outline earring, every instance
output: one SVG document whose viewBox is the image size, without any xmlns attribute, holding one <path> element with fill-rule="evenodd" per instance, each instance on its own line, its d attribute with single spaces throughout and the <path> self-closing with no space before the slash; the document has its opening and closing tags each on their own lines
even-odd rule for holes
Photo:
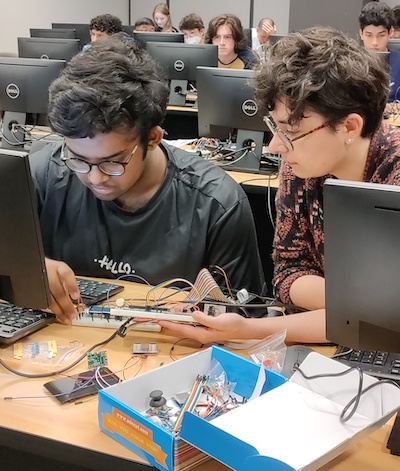
<svg viewBox="0 0 400 471">
<path fill-rule="evenodd" d="M 348 143 L 351 143 L 353 141 L 353 137 L 349 137 L 351 138 L 348 138 Z"/>
</svg>

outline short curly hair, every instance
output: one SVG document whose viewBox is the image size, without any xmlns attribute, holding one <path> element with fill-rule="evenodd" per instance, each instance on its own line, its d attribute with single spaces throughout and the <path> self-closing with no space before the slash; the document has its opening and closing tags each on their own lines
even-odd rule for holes
<svg viewBox="0 0 400 471">
<path fill-rule="evenodd" d="M 59 77 L 50 85 L 49 94 L 48 119 L 53 130 L 61 135 L 75 139 L 93 137 L 98 134 L 121 130 L 139 135 L 142 145 L 147 149 L 148 138 L 151 129 L 161 124 L 165 116 L 169 91 L 167 82 L 163 79 L 160 69 L 146 51 L 138 48 L 134 39 L 124 33 L 118 33 L 101 41 L 96 41 L 88 51 L 77 54 L 67 65 Z"/>
<path fill-rule="evenodd" d="M 386 67 L 378 55 L 360 46 L 357 41 L 344 33 L 329 27 L 313 27 L 297 33 L 292 33 L 284 37 L 269 49 L 267 60 L 259 65 L 254 83 L 256 98 L 262 111 L 267 113 L 275 108 L 275 103 L 279 100 L 286 101 L 289 111 L 289 124 L 295 124 L 302 119 L 306 111 L 313 111 L 324 117 L 332 129 L 351 113 L 357 113 L 365 119 L 361 137 L 369 137 L 379 128 L 389 93 L 389 75 Z"/>
<path fill-rule="evenodd" d="M 90 22 L 89 29 L 107 33 L 108 35 L 112 35 L 123 31 L 122 21 L 117 17 L 110 14 L 105 14 L 94 17 Z"/>
</svg>

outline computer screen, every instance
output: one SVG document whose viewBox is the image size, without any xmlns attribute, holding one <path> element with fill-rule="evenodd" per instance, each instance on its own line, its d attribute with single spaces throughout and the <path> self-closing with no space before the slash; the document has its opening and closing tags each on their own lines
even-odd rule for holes
<svg viewBox="0 0 400 471">
<path fill-rule="evenodd" d="M 45 259 L 38 217 L 36 199 L 27 153 L 10 150 L 0 149 L 0 218 L 1 222 L 0 241 L 0 298 L 22 307 L 42 309 L 48 307 L 51 303 L 51 298 L 45 266 Z"/>
<path fill-rule="evenodd" d="M 272 45 L 276 43 L 278 41 L 284 37 L 286 36 L 284 35 L 279 35 L 273 34 L 275 35 L 270 35 L 269 38 L 269 43 Z"/>
<path fill-rule="evenodd" d="M 58 77 L 66 62 L 57 60 L 4 57 L 0 57 L 0 113 L 3 111 L 1 147 L 10 148 L 23 147 L 25 135 L 23 129 L 30 113 L 28 123 L 33 124 L 44 124 L 43 117 L 47 115 L 48 97 L 48 90 L 51 82 Z"/>
<path fill-rule="evenodd" d="M 75 38 L 80 40 L 80 49 L 86 44 L 90 43 L 91 40 L 90 35 L 90 28 L 89 30 L 90 25 L 85 23 L 52 23 L 52 29 L 73 29 L 75 32 Z"/>
<path fill-rule="evenodd" d="M 350 348 L 400 352 L 400 292 L 399 285 L 400 263 L 399 237 L 400 231 L 400 186 L 327 179 L 324 189 L 325 274 L 326 286 L 326 331 L 328 340 Z"/>
<path fill-rule="evenodd" d="M 134 31 L 133 36 L 140 47 L 145 48 L 148 42 L 173 42 L 184 43 L 184 34 L 177 32 L 154 32 Z"/>
<path fill-rule="evenodd" d="M 52 28 L 47 29 L 45 28 L 30 28 L 30 37 L 53 38 L 76 39 L 76 34 L 74 29 Z"/>
<path fill-rule="evenodd" d="M 196 85 L 198 96 L 198 118 L 199 136 L 223 139 L 227 139 L 230 133 L 237 132 L 236 143 L 236 150 L 252 147 L 250 151 L 244 151 L 241 158 L 229 168 L 247 171 L 258 171 L 263 150 L 263 144 L 267 134 L 265 125 L 254 98 L 253 91 L 249 83 L 255 76 L 254 70 L 241 70 L 204 67 L 198 67 Z"/>
<path fill-rule="evenodd" d="M 169 105 L 185 105 L 186 93 L 188 90 L 188 81 L 195 82 L 197 78 L 197 66 L 218 67 L 218 46 L 209 44 L 191 45 L 183 43 L 175 43 L 147 42 L 147 51 L 163 69 L 167 78 L 170 82 L 170 88 Z"/>
<path fill-rule="evenodd" d="M 64 60 L 68 61 L 79 52 L 79 39 L 47 38 L 29 38 L 17 37 L 18 45 L 18 53 L 19 57 L 30 58 L 49 59 Z"/>
<path fill-rule="evenodd" d="M 133 35 L 134 25 L 122 25 L 123 31 L 127 34 L 131 36 Z"/>
</svg>

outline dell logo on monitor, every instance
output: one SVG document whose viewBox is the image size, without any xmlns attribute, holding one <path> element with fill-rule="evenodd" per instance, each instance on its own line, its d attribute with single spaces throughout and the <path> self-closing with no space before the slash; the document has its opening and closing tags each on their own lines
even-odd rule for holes
<svg viewBox="0 0 400 471">
<path fill-rule="evenodd" d="M 47 54 L 43 54 L 39 57 L 42 59 L 50 59 L 48 55 Z"/>
<path fill-rule="evenodd" d="M 245 100 L 242 104 L 242 110 L 245 115 L 251 117 L 256 115 L 258 111 L 258 108 L 256 103 L 255 102 L 255 101 L 248 99 L 249 100 Z"/>
<path fill-rule="evenodd" d="M 185 67 L 185 65 L 183 61 L 179 59 L 174 62 L 174 69 L 178 72 L 182 72 Z"/>
<path fill-rule="evenodd" d="M 11 83 L 9 84 L 8 84 L 5 91 L 6 91 L 7 96 L 11 99 L 17 99 L 20 95 L 20 89 L 16 84 L 12 83 Z"/>
</svg>

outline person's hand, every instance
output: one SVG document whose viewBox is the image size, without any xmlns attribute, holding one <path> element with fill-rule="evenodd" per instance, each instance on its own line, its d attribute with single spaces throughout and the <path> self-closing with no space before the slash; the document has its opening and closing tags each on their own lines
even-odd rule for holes
<svg viewBox="0 0 400 471">
<path fill-rule="evenodd" d="M 271 25 L 270 23 L 266 22 L 264 22 L 261 27 L 261 29 L 267 33 L 268 35 L 277 33 L 276 32 L 276 27 Z"/>
<path fill-rule="evenodd" d="M 49 308 L 56 316 L 59 321 L 66 324 L 70 324 L 72 319 L 77 316 L 77 309 L 72 300 L 78 301 L 80 297 L 79 289 L 76 281 L 75 274 L 69 266 L 63 262 L 58 261 L 46 258 L 46 267 L 52 298 L 52 302 Z"/>
<path fill-rule="evenodd" d="M 168 331 L 169 334 L 182 338 L 188 338 L 196 340 L 203 344 L 233 339 L 246 338 L 245 334 L 247 319 L 236 313 L 225 313 L 215 317 L 207 315 L 202 312 L 196 311 L 191 314 L 195 321 L 202 325 L 193 325 L 168 321 L 158 321 L 159 325 Z"/>
</svg>

